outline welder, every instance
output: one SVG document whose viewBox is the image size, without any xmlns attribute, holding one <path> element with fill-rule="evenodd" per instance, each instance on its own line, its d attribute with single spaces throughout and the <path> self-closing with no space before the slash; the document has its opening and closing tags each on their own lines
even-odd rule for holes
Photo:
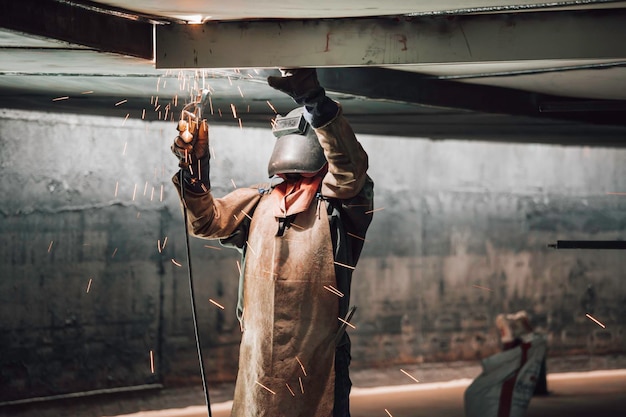
<svg viewBox="0 0 626 417">
<path fill-rule="evenodd" d="M 237 189 L 222 197 L 212 195 L 209 173 L 208 127 L 205 122 L 178 125 L 179 133 L 171 147 L 182 170 L 172 178 L 188 212 L 188 227 L 196 237 L 220 240 L 221 244 L 239 249 L 242 255 L 237 314 L 243 330 L 240 348 L 239 365 L 231 417 L 276 417 L 280 416 L 317 417 L 348 417 L 351 382 L 349 377 L 350 341 L 343 325 L 350 309 L 350 288 L 352 273 L 359 259 L 373 210 L 373 183 L 367 174 L 368 157 L 344 115 L 340 104 L 327 96 L 313 68 L 281 69 L 281 74 L 267 78 L 269 86 L 289 95 L 299 106 L 285 116 L 277 116 L 273 129 L 276 141 L 268 166 L 270 180 L 267 184 Z"/>
</svg>

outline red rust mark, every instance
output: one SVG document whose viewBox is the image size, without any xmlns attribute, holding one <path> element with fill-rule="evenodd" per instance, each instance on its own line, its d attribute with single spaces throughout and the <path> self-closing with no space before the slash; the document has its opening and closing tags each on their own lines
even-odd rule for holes
<svg viewBox="0 0 626 417">
<path fill-rule="evenodd" d="M 406 35 L 402 34 L 397 34 L 396 37 L 398 38 L 398 42 L 399 42 L 403 44 L 403 46 L 401 49 L 401 51 L 406 51 L 407 49 L 407 39 Z"/>
</svg>

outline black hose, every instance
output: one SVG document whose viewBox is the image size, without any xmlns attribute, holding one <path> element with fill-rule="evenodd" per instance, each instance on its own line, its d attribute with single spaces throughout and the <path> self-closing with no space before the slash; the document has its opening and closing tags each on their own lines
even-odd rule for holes
<svg viewBox="0 0 626 417">
<path fill-rule="evenodd" d="M 208 385 L 206 380 L 202 350 L 201 342 L 198 328 L 196 307 L 194 293 L 193 279 L 191 257 L 189 241 L 188 221 L 187 208 L 184 198 L 184 184 L 183 171 L 181 168 L 180 173 L 180 189 L 181 199 L 183 206 L 183 212 L 185 232 L 185 241 L 187 258 L 189 287 L 190 293 L 192 312 L 194 330 L 201 374 L 206 404 L 208 411 L 208 416 L 212 417 Z"/>
</svg>

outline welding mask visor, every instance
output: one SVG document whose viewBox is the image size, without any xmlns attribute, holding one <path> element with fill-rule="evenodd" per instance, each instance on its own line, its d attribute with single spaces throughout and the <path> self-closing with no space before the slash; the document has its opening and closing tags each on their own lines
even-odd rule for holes
<svg viewBox="0 0 626 417">
<path fill-rule="evenodd" d="M 280 174 L 314 174 L 321 170 L 327 162 L 314 130 L 305 119 L 303 113 L 305 108 L 301 107 L 293 110 L 285 116 L 277 116 L 272 132 L 277 139 L 268 165 L 268 172 L 270 177 Z"/>
</svg>

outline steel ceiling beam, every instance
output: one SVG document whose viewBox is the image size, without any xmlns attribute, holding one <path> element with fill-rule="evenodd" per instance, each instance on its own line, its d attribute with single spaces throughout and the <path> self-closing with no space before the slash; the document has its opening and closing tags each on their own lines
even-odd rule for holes
<svg viewBox="0 0 626 417">
<path fill-rule="evenodd" d="M 367 98 L 371 100 L 382 100 L 485 113 L 504 114 L 557 119 L 599 124 L 626 126 L 626 101 L 586 100 L 553 96 L 507 88 L 473 84 L 438 79 L 434 77 L 418 73 L 373 67 L 359 67 L 357 68 L 325 68 L 317 70 L 320 82 L 328 91 Z"/>
<path fill-rule="evenodd" d="M 58 40 L 95 49 L 102 52 L 109 52 L 147 59 L 153 59 L 153 23 L 138 15 L 124 14 L 118 10 L 110 11 L 92 6 L 78 2 L 27 0 L 0 2 L 0 27 L 24 33 Z"/>
<path fill-rule="evenodd" d="M 389 65 L 488 62 L 553 59 L 626 59 L 626 42 L 618 41 L 626 38 L 626 9 L 601 10 L 595 10 L 447 16 L 290 20 L 266 20 L 225 22 L 210 22 L 198 25 L 176 24 L 161 25 L 156 28 L 156 68 L 263 68 L 297 66 L 301 67 L 382 66 Z"/>
</svg>

